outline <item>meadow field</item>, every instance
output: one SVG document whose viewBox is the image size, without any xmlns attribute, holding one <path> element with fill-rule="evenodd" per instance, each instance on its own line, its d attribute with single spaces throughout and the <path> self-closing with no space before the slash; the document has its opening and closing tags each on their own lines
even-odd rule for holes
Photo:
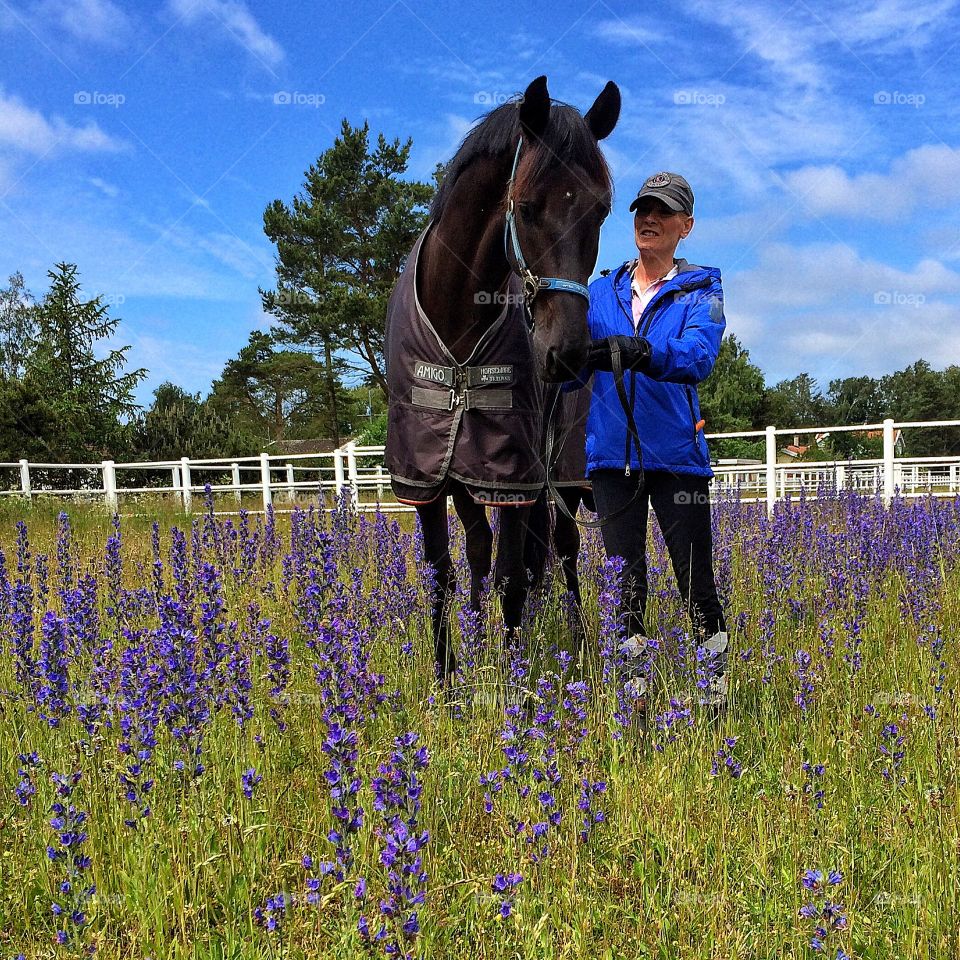
<svg viewBox="0 0 960 960">
<path fill-rule="evenodd" d="M 136 958 L 657 958 L 661 959 L 960 958 L 958 631 L 960 627 L 960 499 L 895 500 L 888 511 L 877 498 L 823 490 L 820 499 L 778 504 L 772 519 L 761 504 L 733 499 L 714 505 L 716 570 L 731 635 L 731 707 L 719 720 L 696 707 L 696 689 L 712 667 L 694 643 L 658 528 L 650 531 L 650 669 L 657 681 L 645 717 L 636 715 L 618 680 L 618 562 L 605 560 L 598 533 L 585 531 L 581 555 L 586 641 L 577 646 L 576 617 L 557 574 L 531 604 L 522 645 L 506 647 L 494 595 L 478 619 L 456 603 L 451 616 L 462 669 L 447 693 L 435 683 L 427 601 L 430 580 L 411 515 L 356 514 L 345 500 L 330 511 L 306 504 L 288 516 L 216 515 L 196 497 L 197 514 L 111 518 L 95 507 L 5 502 L 0 508 L 0 956 Z M 462 588 L 467 582 L 460 535 L 455 546 Z"/>
</svg>

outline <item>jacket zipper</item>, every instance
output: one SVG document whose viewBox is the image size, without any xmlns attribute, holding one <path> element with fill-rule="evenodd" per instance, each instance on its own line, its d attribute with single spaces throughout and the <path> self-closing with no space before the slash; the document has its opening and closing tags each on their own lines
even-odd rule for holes
<svg viewBox="0 0 960 960">
<path fill-rule="evenodd" d="M 689 385 L 684 384 L 684 388 L 687 400 L 693 431 L 693 440 L 696 447 L 697 442 L 697 422 L 694 411 L 692 393 Z"/>
</svg>

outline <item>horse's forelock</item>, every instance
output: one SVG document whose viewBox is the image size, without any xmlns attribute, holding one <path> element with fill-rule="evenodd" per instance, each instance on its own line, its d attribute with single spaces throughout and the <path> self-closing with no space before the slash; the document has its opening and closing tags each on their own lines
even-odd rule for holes
<svg viewBox="0 0 960 960">
<path fill-rule="evenodd" d="M 550 123 L 541 138 L 525 139 L 514 185 L 514 196 L 519 198 L 550 169 L 558 165 L 581 170 L 594 185 L 612 195 L 612 179 L 608 165 L 588 124 L 574 107 L 558 101 L 552 101 Z M 447 165 L 442 183 L 431 205 L 430 215 L 435 221 L 441 218 L 453 187 L 461 174 L 479 157 L 499 157 L 508 154 L 512 160 L 521 132 L 517 107 L 519 100 L 512 100 L 494 109 L 465 136 L 452 160 Z"/>
<path fill-rule="evenodd" d="M 551 122 L 542 138 L 525 142 L 514 185 L 514 198 L 521 199 L 551 170 L 559 166 L 583 172 L 594 187 L 612 195 L 612 177 L 606 160 L 586 122 L 575 108 L 565 104 L 554 103 L 551 112 Z"/>
</svg>

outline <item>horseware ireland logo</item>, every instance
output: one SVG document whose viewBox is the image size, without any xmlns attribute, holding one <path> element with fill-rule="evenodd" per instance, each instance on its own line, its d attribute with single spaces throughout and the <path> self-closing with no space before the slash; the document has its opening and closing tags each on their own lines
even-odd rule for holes
<svg viewBox="0 0 960 960">
<path fill-rule="evenodd" d="M 652 176 L 645 181 L 645 186 L 650 187 L 660 187 L 665 186 L 671 183 L 672 177 L 666 171 Z"/>
</svg>

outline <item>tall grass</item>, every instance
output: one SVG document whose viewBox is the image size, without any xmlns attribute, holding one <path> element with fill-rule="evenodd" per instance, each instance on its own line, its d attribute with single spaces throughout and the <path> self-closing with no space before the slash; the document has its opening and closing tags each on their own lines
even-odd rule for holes
<svg viewBox="0 0 960 960">
<path fill-rule="evenodd" d="M 122 589 L 140 600 L 113 614 L 105 549 L 112 521 L 96 509 L 71 509 L 69 539 L 55 509 L 24 514 L 29 533 L 35 663 L 39 665 L 42 614 L 66 611 L 57 553 L 98 578 L 99 635 L 114 642 L 99 658 L 90 637 L 70 655 L 68 708 L 55 727 L 42 718 L 36 692 L 44 680 L 18 681 L 12 596 L 18 580 L 16 514 L 2 513 L 0 535 L 6 570 L 0 593 L 0 947 L 5 957 L 78 955 L 93 945 L 101 958 L 381 957 L 398 927 L 388 919 L 386 939 L 366 944 L 357 928 L 362 915 L 376 935 L 389 880 L 382 858 L 387 821 L 374 804 L 373 782 L 400 735 L 412 730 L 429 752 L 417 822 L 429 832 L 421 866 L 427 877 L 417 936 L 402 941 L 402 949 L 421 957 L 812 958 L 816 921 L 800 914 L 805 904 L 842 903 L 846 921 L 827 934 L 822 955 L 867 958 L 960 957 L 957 654 L 960 614 L 960 501 L 895 501 L 889 512 L 875 499 L 828 493 L 819 501 L 781 504 L 771 521 L 761 506 L 733 501 L 714 507 L 717 571 L 733 645 L 730 710 L 717 721 L 683 699 L 695 692 L 696 651 L 659 530 L 651 529 L 649 626 L 662 643 L 647 719 L 621 717 L 615 673 L 601 655 L 617 612 L 600 606 L 606 572 L 598 535 L 586 533 L 581 555 L 587 640 L 581 652 L 571 634 L 568 600 L 554 577 L 524 632 L 525 648 L 506 650 L 495 597 L 488 602 L 479 634 L 451 612 L 463 664 L 461 683 L 446 697 L 435 682 L 427 602 L 429 579 L 410 519 L 361 519 L 342 506 L 332 521 L 318 513 L 278 519 L 275 550 L 261 521 L 249 520 L 251 551 L 244 562 L 235 518 L 194 517 L 199 548 L 189 553 L 193 624 L 203 623 L 202 563 L 212 564 L 222 580 L 223 611 L 212 616 L 250 661 L 252 716 L 240 723 L 225 699 L 203 725 L 202 775 L 175 769 L 186 754 L 161 720 L 150 759 L 149 813 L 134 828 L 119 777 L 129 761 L 118 750 L 125 714 L 117 672 L 124 649 L 160 630 L 149 517 L 122 521 Z M 355 860 L 342 878 L 318 874 L 317 863 L 334 860 L 328 752 L 334 679 L 324 687 L 323 668 L 355 670 L 358 794 L 364 823 L 349 839 Z M 85 812 L 90 880 L 97 885 L 70 945 L 54 944 L 62 922 L 50 912 L 64 870 L 47 856 L 54 789 L 50 773 L 82 774 L 71 800 Z M 101 724 L 91 736 L 78 713 L 97 669 L 109 688 Z M 285 692 L 272 695 L 267 633 L 289 642 L 290 680 Z M 161 520 L 163 593 L 176 595 L 169 528 L 185 518 L 166 512 Z M 257 908 L 282 891 L 291 903 L 272 932 L 257 922 Z M 40 758 L 26 806 L 16 800 L 20 753 Z M 839 871 L 843 880 L 813 891 L 802 883 L 808 870 Z M 581 840 L 583 781 L 595 785 L 589 815 L 603 814 Z M 533 699 L 516 709 L 507 684 L 511 662 Z M 368 664 L 332 653 L 332 635 L 350 637 Z M 528 753 L 526 763 L 505 760 L 511 723 Z M 210 684 L 229 698 L 238 670 L 229 662 Z M 38 555 L 49 567 L 47 603 L 39 602 Z M 492 884 L 511 872 L 523 877 L 506 895 Z M 242 775 L 253 767 L 261 779 L 246 798 Z M 508 767 L 491 790 L 480 778 Z M 329 563 L 315 562 L 321 532 Z M 533 822 L 549 826 L 531 843 Z M 464 579 L 462 541 L 454 549 Z"/>
</svg>

